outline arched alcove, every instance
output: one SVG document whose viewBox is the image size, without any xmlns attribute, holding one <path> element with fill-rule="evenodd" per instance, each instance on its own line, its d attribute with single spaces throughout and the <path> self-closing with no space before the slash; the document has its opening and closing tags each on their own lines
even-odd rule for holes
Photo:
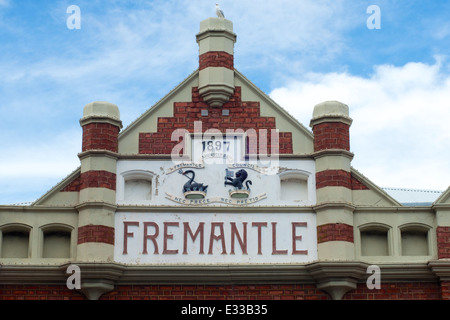
<svg viewBox="0 0 450 320">
<path fill-rule="evenodd" d="M 425 225 L 415 224 L 409 224 L 400 226 L 401 240 L 401 256 L 428 256 L 430 251 L 429 248 L 429 243 L 428 236 L 430 227 Z"/>
<path fill-rule="evenodd" d="M 148 171 L 136 170 L 123 172 L 122 176 L 124 180 L 123 199 L 125 201 L 131 203 L 133 202 L 148 201 L 152 199 L 154 184 L 154 174 Z"/>
<path fill-rule="evenodd" d="M 308 200 L 309 196 L 308 189 L 308 180 L 311 175 L 307 172 L 299 170 L 289 170 L 279 174 L 280 184 L 280 201 L 294 201 L 299 202 Z"/>
<path fill-rule="evenodd" d="M 71 258 L 72 234 L 72 229 L 70 226 L 55 224 L 51 224 L 42 227 L 42 258 Z"/>
<path fill-rule="evenodd" d="M 364 226 L 360 228 L 361 254 L 363 256 L 386 256 L 390 255 L 390 251 L 389 236 L 390 227 L 386 225 L 376 224 L 370 224 Z"/>
<path fill-rule="evenodd" d="M 30 235 L 31 227 L 26 225 L 18 224 L 11 225 L 0 227 L 1 239 L 1 251 L 0 258 L 29 258 L 30 254 L 29 246 L 30 239 Z"/>
</svg>

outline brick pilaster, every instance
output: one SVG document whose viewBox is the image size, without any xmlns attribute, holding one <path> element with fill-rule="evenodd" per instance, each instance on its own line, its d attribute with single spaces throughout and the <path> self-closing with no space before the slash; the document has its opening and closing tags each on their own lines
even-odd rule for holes
<svg viewBox="0 0 450 320">
<path fill-rule="evenodd" d="M 83 117 L 80 121 L 83 130 L 82 151 L 79 155 L 81 162 L 81 169 L 79 177 L 66 187 L 70 190 L 78 187 L 80 192 L 79 199 L 80 203 L 77 207 L 79 214 L 77 249 L 77 259 L 81 261 L 89 261 L 93 259 L 97 261 L 112 261 L 114 254 L 114 217 L 116 198 L 116 173 L 118 146 L 118 136 L 122 125 L 118 108 L 116 105 L 106 102 L 94 102 L 84 106 Z"/>
<path fill-rule="evenodd" d="M 445 259 L 450 258 L 450 227 L 448 226 L 438 226 L 436 229 L 437 240 L 438 258 L 439 259 Z"/>
<path fill-rule="evenodd" d="M 318 226 L 317 227 L 317 235 L 318 243 L 322 243 L 330 241 L 345 241 L 353 243 L 354 241 L 353 230 L 353 226 L 347 224 L 339 223 L 330 223 Z"/>
<path fill-rule="evenodd" d="M 340 149 L 350 151 L 349 125 L 345 123 L 335 122 L 323 122 L 313 126 L 314 140 L 314 151 L 317 151 L 331 149 Z"/>
<path fill-rule="evenodd" d="M 106 150 L 114 152 L 118 152 L 118 136 L 120 129 L 118 126 L 108 123 L 90 123 L 83 126 L 83 132 L 82 151 L 93 150 L 99 149 L 100 150 Z"/>
</svg>

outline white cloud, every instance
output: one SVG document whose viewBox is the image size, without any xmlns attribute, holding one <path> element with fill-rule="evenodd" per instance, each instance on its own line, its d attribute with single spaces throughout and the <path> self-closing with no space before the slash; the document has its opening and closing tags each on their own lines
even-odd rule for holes
<svg viewBox="0 0 450 320">
<path fill-rule="evenodd" d="M 80 165 L 77 155 L 81 150 L 81 127 L 80 130 L 69 130 L 51 134 L 39 134 L 39 141 L 33 137 L 10 137 L 9 142 L 4 142 L 1 149 L 5 151 L 0 156 L 0 204 L 9 204 L 35 201 L 58 183 Z"/>
<path fill-rule="evenodd" d="M 46 77 L 59 81 L 82 79 L 102 79 L 111 83 L 119 74 L 121 79 L 128 77 L 136 79 L 150 76 L 156 79 L 171 77 L 174 71 L 181 70 L 187 76 L 186 65 L 189 73 L 197 67 L 196 60 L 198 49 L 195 38 L 201 20 L 214 16 L 214 5 L 205 1 L 196 2 L 188 1 L 165 1 L 147 6 L 141 5 L 134 8 L 121 9 L 113 4 L 105 6 L 103 12 L 84 10 L 90 6 L 80 4 L 82 19 L 81 29 L 70 33 L 58 34 L 65 31 L 65 24 L 61 24 L 61 29 L 56 29 L 51 25 L 50 40 L 58 42 L 60 49 L 57 55 L 39 55 L 37 50 L 36 60 L 32 64 L 16 65 L 13 70 L 6 65 L 10 72 L 6 73 L 9 80 L 36 79 Z M 342 50 L 344 45 L 343 31 L 356 22 L 354 7 L 345 6 L 343 1 L 311 1 L 286 0 L 281 3 L 277 1 L 227 1 L 220 5 L 226 10 L 226 16 L 233 21 L 235 31 L 238 35 L 236 46 L 237 53 L 236 61 L 241 70 L 267 68 L 284 72 L 293 68 L 302 70 L 312 60 L 326 61 Z M 61 18 L 61 12 L 65 12 L 62 3 L 53 9 L 52 16 Z M 299 54 L 303 58 L 295 61 L 286 56 Z M 77 31 L 80 37 L 72 37 Z"/>
<path fill-rule="evenodd" d="M 0 82 L 2 101 L 0 111 L 4 111 L 6 128 L 16 127 L 18 121 L 39 117 L 39 128 L 30 126 L 29 131 L 41 136 L 44 127 L 51 121 L 72 121 L 57 128 L 63 130 L 77 123 L 85 103 L 97 100 L 106 100 L 119 105 L 125 126 L 161 98 L 197 67 L 198 47 L 195 38 L 201 20 L 214 16 L 214 4 L 205 0 L 199 1 L 176 0 L 135 4 L 123 9 L 116 3 L 79 2 L 82 12 L 81 31 L 68 31 L 65 24 L 66 12 L 64 2 L 51 7 L 53 20 L 42 26 L 43 30 L 39 37 L 22 37 L 29 32 L 13 15 L 4 27 L 18 41 L 11 44 L 13 56 L 0 62 L 0 67 L 4 72 Z M 292 81 L 286 86 L 272 91 L 272 97 L 303 123 L 308 126 L 314 105 L 325 100 L 341 100 L 349 105 L 354 122 L 352 129 L 352 147 L 355 152 L 354 166 L 372 179 L 389 176 L 392 180 L 375 181 L 384 185 L 417 186 L 418 181 L 431 188 L 441 188 L 441 181 L 450 184 L 450 178 L 437 169 L 440 175 L 432 173 L 413 179 L 407 170 L 401 170 L 407 159 L 414 159 L 416 168 L 424 168 L 430 160 L 437 166 L 450 166 L 444 155 L 449 133 L 442 125 L 448 118 L 447 104 L 450 81 L 448 76 L 443 75 L 443 61 L 432 65 L 411 63 L 401 68 L 385 65 L 376 68 L 372 77 L 364 78 L 345 73 L 309 74 L 301 81 Z M 334 0 L 233 1 L 225 0 L 221 4 L 227 18 L 232 20 L 238 37 L 235 49 L 236 67 L 259 86 L 268 87 L 270 82 L 276 83 L 287 75 L 301 74 L 317 65 L 331 61 L 345 51 L 351 41 L 346 35 L 346 31 L 354 29 L 358 22 L 365 29 L 366 5 Z M 57 182 L 79 165 L 78 157 L 79 145 L 67 147 L 63 138 L 41 137 L 43 143 L 31 144 L 23 138 L 15 145 L 1 146 L 6 154 L 14 155 L 15 159 L 0 159 L 0 180 L 39 179 L 55 178 Z M 420 127 L 423 131 L 414 141 L 416 153 L 405 153 L 411 137 L 416 136 Z M 81 143 L 81 135 L 61 132 L 76 145 Z M 396 161 L 399 165 L 392 165 L 391 159 L 403 153 L 405 158 Z M 7 0 L 0 0 L 0 6 L 14 3 Z M 29 60 L 28 50 L 33 51 L 33 58 Z M 333 63 L 339 71 L 343 66 Z"/>
<path fill-rule="evenodd" d="M 450 75 L 444 73 L 444 63 L 439 58 L 435 64 L 409 63 L 400 67 L 381 65 L 376 67 L 371 77 L 365 78 L 344 73 L 310 74 L 302 81 L 291 80 L 286 86 L 273 90 L 270 96 L 304 124 L 309 125 L 314 105 L 327 100 L 338 100 L 348 105 L 353 122 L 351 129 L 351 148 L 355 155 L 352 165 L 380 186 L 403 187 L 433 189 L 446 189 L 450 184 L 450 132 L 449 126 L 450 114 Z"/>
<path fill-rule="evenodd" d="M 81 150 L 81 129 L 78 131 L 63 131 L 51 136 L 42 137 L 43 141 L 37 142 L 33 139 L 20 139 L 20 143 L 16 143 L 18 139 L 11 140 L 10 144 L 5 146 L 10 156 L 3 155 L 0 159 L 0 180 L 5 180 L 17 178 L 35 178 L 39 177 L 62 178 L 79 166 L 79 160 L 77 155 Z"/>
</svg>

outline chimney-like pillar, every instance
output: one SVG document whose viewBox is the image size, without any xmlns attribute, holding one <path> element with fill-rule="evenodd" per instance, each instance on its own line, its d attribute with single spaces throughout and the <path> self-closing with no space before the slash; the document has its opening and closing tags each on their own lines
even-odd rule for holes
<svg viewBox="0 0 450 320">
<path fill-rule="evenodd" d="M 236 35 L 233 31 L 233 26 L 232 22 L 223 18 L 209 18 L 200 22 L 200 32 L 195 36 L 199 45 L 199 93 L 205 102 L 213 107 L 220 107 L 229 100 L 230 96 L 234 93 L 234 44 L 236 41 Z"/>
<path fill-rule="evenodd" d="M 118 135 L 122 125 L 117 105 L 106 102 L 94 102 L 86 105 L 83 111 L 83 116 L 80 121 L 83 131 L 82 151 L 79 155 L 81 162 L 80 191 L 80 203 L 77 207 L 79 214 L 78 228 L 77 261 L 112 261 L 114 250 L 114 215 L 116 208 L 116 174 L 118 143 Z"/>
<path fill-rule="evenodd" d="M 317 204 L 315 208 L 317 219 L 318 252 L 319 260 L 354 260 L 353 220 L 353 213 L 351 177 L 351 161 L 354 155 L 350 151 L 350 140 L 349 131 L 352 120 L 349 116 L 349 110 L 347 105 L 336 101 L 326 101 L 315 106 L 311 123 L 314 136 L 314 156 L 316 167 L 316 190 Z"/>
</svg>

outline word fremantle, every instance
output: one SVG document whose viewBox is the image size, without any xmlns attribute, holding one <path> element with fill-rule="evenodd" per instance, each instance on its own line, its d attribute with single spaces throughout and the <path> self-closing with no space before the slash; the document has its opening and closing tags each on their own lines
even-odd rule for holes
<svg viewBox="0 0 450 320">
<path fill-rule="evenodd" d="M 239 223 L 229 222 L 226 226 L 224 222 L 200 222 L 193 228 L 190 222 L 169 221 L 160 223 L 152 221 L 123 221 L 123 255 L 128 254 L 129 244 L 131 239 L 135 240 L 136 227 L 141 230 L 141 238 L 131 244 L 135 249 L 137 243 L 141 245 L 143 255 L 152 254 L 175 255 L 180 254 L 187 255 L 192 253 L 203 254 L 212 254 L 219 253 L 223 255 L 230 254 L 234 255 L 238 246 L 241 253 L 245 255 L 249 254 L 249 242 L 257 246 L 252 246 L 253 254 L 262 255 L 264 250 L 268 249 L 262 245 L 268 240 L 264 229 L 269 229 L 269 235 L 271 244 L 270 251 L 272 255 L 307 255 L 309 251 L 299 248 L 302 237 L 300 229 L 307 227 L 307 222 L 291 222 L 290 234 L 284 230 L 280 232 L 284 239 L 289 236 L 290 248 L 278 248 L 277 243 L 277 222 L 243 222 Z M 194 249 L 191 243 L 197 241 L 197 245 Z M 257 232 L 249 233 L 250 228 Z M 229 234 L 225 232 L 225 227 L 229 230 Z M 247 235 L 251 234 L 252 239 Z"/>
</svg>

